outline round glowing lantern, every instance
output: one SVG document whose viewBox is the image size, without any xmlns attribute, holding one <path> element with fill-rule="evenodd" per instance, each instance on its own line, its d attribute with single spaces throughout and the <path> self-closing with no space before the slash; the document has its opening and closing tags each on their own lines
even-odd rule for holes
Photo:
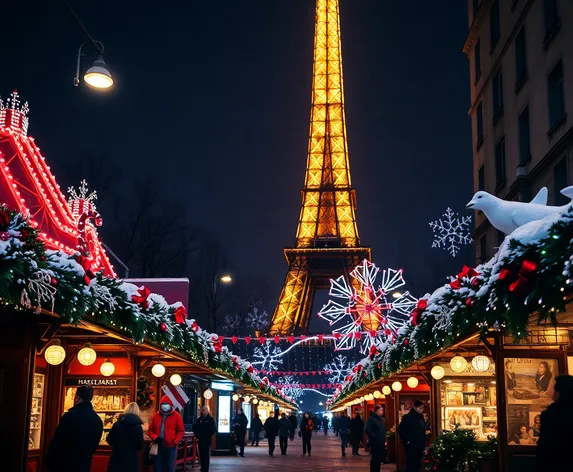
<svg viewBox="0 0 573 472">
<path fill-rule="evenodd" d="M 379 399 L 382 395 L 382 393 L 380 391 L 376 390 L 373 394 L 374 398 Z"/>
<path fill-rule="evenodd" d="M 236 402 L 237 401 L 239 400 L 239 396 L 238 394 L 234 394 L 232 397 L 232 400 Z"/>
<path fill-rule="evenodd" d="M 203 392 L 203 397 L 208 400 L 210 400 L 213 396 L 213 392 L 209 389 L 208 389 Z"/>
<path fill-rule="evenodd" d="M 467 370 L 468 364 L 465 358 L 459 355 L 457 355 L 451 359 L 450 364 L 451 369 L 456 373 L 461 373 Z"/>
<path fill-rule="evenodd" d="M 439 380 L 443 378 L 445 375 L 445 370 L 442 366 L 438 365 L 432 367 L 430 374 L 435 380 Z"/>
<path fill-rule="evenodd" d="M 417 378 L 415 377 L 410 377 L 407 379 L 407 383 L 408 387 L 412 388 L 416 388 L 418 386 L 419 382 Z"/>
<path fill-rule="evenodd" d="M 152 367 L 151 372 L 155 377 L 163 377 L 161 376 L 165 375 L 165 368 L 161 363 L 157 363 Z"/>
<path fill-rule="evenodd" d="M 65 349 L 61 346 L 61 342 L 57 339 L 52 342 L 52 344 L 47 347 L 44 353 L 44 357 L 47 363 L 51 365 L 58 365 L 62 363 L 65 359 L 66 353 Z"/>
<path fill-rule="evenodd" d="M 259 402 L 260 401 L 256 398 L 253 398 L 252 403 L 253 405 L 257 405 Z"/>
<path fill-rule="evenodd" d="M 478 355 L 473 358 L 471 362 L 472 366 L 476 372 L 481 373 L 487 372 L 489 368 L 491 363 L 489 358 L 486 356 L 482 355 Z"/>
<path fill-rule="evenodd" d="M 92 344 L 86 343 L 82 349 L 78 352 L 77 357 L 78 361 L 84 366 L 89 366 L 95 363 L 97 358 L 97 354 L 95 350 L 90 346 Z"/>
<path fill-rule="evenodd" d="M 388 386 L 384 386 L 382 389 L 382 393 L 385 395 L 390 395 L 391 393 L 391 388 Z"/>
<path fill-rule="evenodd" d="M 100 371 L 103 376 L 108 377 L 112 375 L 115 371 L 115 365 L 109 360 L 111 359 L 106 359 L 106 360 L 100 367 Z"/>
<path fill-rule="evenodd" d="M 395 381 L 392 385 L 392 390 L 398 392 L 402 390 L 402 383 L 398 381 Z"/>
<path fill-rule="evenodd" d="M 170 376 L 170 382 L 173 386 L 177 386 L 181 384 L 182 382 L 182 377 L 178 374 L 174 374 Z"/>
</svg>

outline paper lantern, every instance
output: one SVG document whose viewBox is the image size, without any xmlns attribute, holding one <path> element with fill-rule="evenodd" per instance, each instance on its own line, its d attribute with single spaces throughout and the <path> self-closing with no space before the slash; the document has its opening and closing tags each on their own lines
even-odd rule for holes
<svg viewBox="0 0 573 472">
<path fill-rule="evenodd" d="M 418 386 L 419 382 L 417 378 L 415 377 L 410 377 L 407 379 L 407 383 L 408 387 L 412 388 L 416 388 Z"/>
<path fill-rule="evenodd" d="M 402 383 L 398 381 L 395 381 L 392 385 L 392 390 L 398 392 L 402 390 Z"/>
<path fill-rule="evenodd" d="M 203 392 L 203 397 L 208 400 L 210 400 L 213 396 L 213 392 L 209 389 L 208 389 Z"/>
<path fill-rule="evenodd" d="M 97 352 L 90 346 L 92 344 L 86 343 L 82 349 L 78 352 L 77 357 L 78 361 L 84 366 L 88 366 L 93 365 L 97 358 Z"/>
<path fill-rule="evenodd" d="M 452 371 L 459 373 L 465 372 L 468 366 L 468 364 L 465 358 L 461 356 L 457 355 L 451 359 L 450 364 Z"/>
<path fill-rule="evenodd" d="M 239 395 L 237 394 L 233 394 L 232 399 L 232 400 L 236 402 L 237 401 L 239 400 Z"/>
<path fill-rule="evenodd" d="M 384 386 L 382 389 L 382 393 L 385 395 L 390 395 L 391 393 L 391 388 L 388 386 Z"/>
<path fill-rule="evenodd" d="M 112 375 L 115 371 L 115 366 L 109 359 L 105 359 L 107 360 L 100 366 L 100 371 L 102 375 L 108 377 Z"/>
<path fill-rule="evenodd" d="M 368 401 L 372 401 L 374 397 L 373 398 L 373 394 L 369 394 L 365 396 L 365 399 Z"/>
<path fill-rule="evenodd" d="M 481 373 L 487 372 L 489 368 L 491 363 L 489 358 L 486 356 L 482 355 L 478 355 L 473 358 L 471 362 L 472 366 L 476 372 Z"/>
<path fill-rule="evenodd" d="M 257 405 L 259 402 L 257 398 L 255 398 L 252 400 L 252 404 Z"/>
<path fill-rule="evenodd" d="M 438 380 L 442 379 L 445 375 L 445 370 L 442 366 L 438 365 L 432 367 L 431 372 L 430 372 L 432 377 L 436 380 Z"/>
<path fill-rule="evenodd" d="M 379 399 L 382 395 L 382 393 L 380 391 L 376 390 L 373 394 L 374 398 Z"/>
<path fill-rule="evenodd" d="M 170 382 L 173 386 L 177 386 L 181 384 L 182 382 L 182 377 L 178 374 L 174 374 L 170 376 Z"/>
<path fill-rule="evenodd" d="M 155 377 L 162 377 L 165 373 L 165 368 L 161 363 L 157 363 L 152 367 L 151 372 Z"/>
<path fill-rule="evenodd" d="M 65 349 L 62 347 L 60 341 L 56 339 L 52 343 L 51 345 L 47 347 L 44 353 L 44 357 L 47 363 L 51 365 L 58 365 L 62 363 L 65 359 L 66 353 Z"/>
</svg>

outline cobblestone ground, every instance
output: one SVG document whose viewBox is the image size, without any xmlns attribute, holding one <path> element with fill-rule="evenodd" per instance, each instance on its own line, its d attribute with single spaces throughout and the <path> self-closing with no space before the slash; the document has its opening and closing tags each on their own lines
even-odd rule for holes
<svg viewBox="0 0 573 472">
<path fill-rule="evenodd" d="M 369 455 L 361 449 L 360 456 L 352 456 L 350 447 L 345 457 L 341 457 L 340 439 L 332 434 L 325 437 L 322 433 L 316 433 L 312 441 L 312 457 L 302 457 L 302 444 L 301 439 L 297 437 L 289 443 L 286 457 L 281 455 L 277 438 L 274 458 L 268 455 L 268 445 L 266 440 L 261 440 L 259 447 L 246 446 L 244 457 L 212 457 L 210 471 L 265 472 L 293 472 L 300 471 L 302 466 L 306 471 L 319 472 L 348 472 L 369 471 Z M 396 471 L 395 464 L 382 465 L 381 472 Z"/>
</svg>

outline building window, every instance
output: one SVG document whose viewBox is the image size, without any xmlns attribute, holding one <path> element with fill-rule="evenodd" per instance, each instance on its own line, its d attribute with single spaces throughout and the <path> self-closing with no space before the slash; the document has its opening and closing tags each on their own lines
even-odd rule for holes
<svg viewBox="0 0 573 472">
<path fill-rule="evenodd" d="M 485 168 L 483 164 L 479 169 L 478 174 L 478 191 L 484 191 L 485 189 Z"/>
<path fill-rule="evenodd" d="M 500 70 L 493 78 L 493 103 L 494 119 L 494 123 L 503 113 L 503 78 L 502 73 Z"/>
<path fill-rule="evenodd" d="M 478 149 L 483 141 L 483 120 L 482 103 L 480 102 L 477 107 L 476 111 L 476 115 L 477 143 L 477 144 Z"/>
<path fill-rule="evenodd" d="M 565 114 L 564 86 L 563 85 L 563 67 L 562 60 L 560 60 L 551 72 L 548 77 L 549 110 L 549 125 L 551 131 L 561 121 Z"/>
<path fill-rule="evenodd" d="M 544 0 L 543 3 L 544 14 L 545 34 L 545 42 L 549 42 L 556 32 L 560 25 L 560 18 L 558 4 L 558 0 Z"/>
<path fill-rule="evenodd" d="M 474 54 L 474 65 L 475 81 L 476 83 L 479 79 L 481 75 L 481 41 L 479 38 L 475 45 Z"/>
<path fill-rule="evenodd" d="M 526 107 L 521 113 L 518 120 L 519 136 L 519 150 L 520 162 L 523 163 L 530 158 L 530 128 L 529 107 Z"/>
<path fill-rule="evenodd" d="M 491 7 L 490 12 L 490 38 L 491 50 L 493 51 L 500 37 L 500 22 L 499 1 L 495 0 Z"/>
<path fill-rule="evenodd" d="M 483 235 L 480 239 L 480 263 L 485 263 L 487 260 L 487 244 L 486 235 Z"/>
<path fill-rule="evenodd" d="M 495 153 L 496 175 L 496 187 L 498 188 L 504 185 L 506 181 L 506 175 L 505 152 L 505 140 L 504 138 L 495 146 Z"/>
<path fill-rule="evenodd" d="M 516 69 L 516 89 L 518 89 L 523 82 L 527 71 L 526 41 L 525 32 L 525 28 L 523 27 L 518 34 L 515 40 L 515 47 Z"/>
<path fill-rule="evenodd" d="M 559 192 L 569 185 L 567 162 L 565 156 L 554 166 L 553 173 L 553 178 L 555 201 L 555 205 L 564 205 L 570 202 L 570 199 L 566 197 Z"/>
</svg>

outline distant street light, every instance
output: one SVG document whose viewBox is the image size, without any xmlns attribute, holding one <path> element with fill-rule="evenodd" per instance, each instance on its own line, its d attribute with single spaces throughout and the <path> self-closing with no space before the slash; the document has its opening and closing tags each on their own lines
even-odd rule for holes
<svg viewBox="0 0 573 472">
<path fill-rule="evenodd" d="M 392 297 L 396 299 L 400 298 L 402 295 L 402 293 L 398 291 L 392 293 Z"/>
<path fill-rule="evenodd" d="M 80 73 L 80 66 L 83 48 L 88 44 L 92 44 L 96 49 L 98 54 L 96 60 L 86 72 L 84 76 L 84 81 L 93 88 L 102 89 L 107 89 L 113 85 L 113 79 L 109 70 L 108 69 L 103 57 L 104 45 L 98 41 L 89 41 L 82 44 L 79 49 L 78 54 L 76 72 L 73 85 L 78 86 L 80 81 L 79 77 Z"/>
<path fill-rule="evenodd" d="M 323 406 L 323 402 L 319 402 L 319 406 Z"/>
<path fill-rule="evenodd" d="M 222 275 L 219 280 L 223 283 L 229 284 L 227 283 L 232 283 L 233 279 L 231 275 L 227 274 L 223 275 Z"/>
</svg>

